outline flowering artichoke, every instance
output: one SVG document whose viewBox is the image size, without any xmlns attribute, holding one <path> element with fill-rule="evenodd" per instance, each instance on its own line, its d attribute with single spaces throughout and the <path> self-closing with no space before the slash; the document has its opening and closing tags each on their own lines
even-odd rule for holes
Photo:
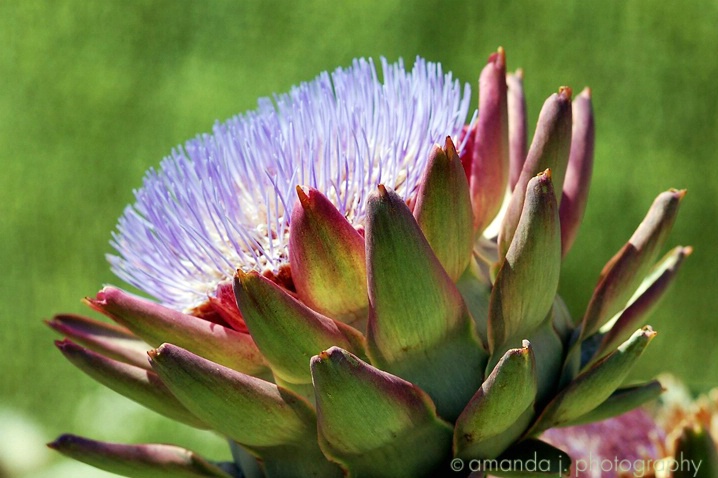
<svg viewBox="0 0 718 478">
<path fill-rule="evenodd" d="M 597 420 L 626 411 L 658 395 L 656 383 L 618 388 L 655 333 L 642 320 L 668 288 L 690 248 L 677 247 L 657 261 L 685 192 L 670 190 L 659 195 L 633 236 L 603 269 L 582 321 L 575 324 L 557 293 L 562 257 L 569 251 L 585 208 L 593 162 L 594 125 L 588 88 L 574 99 L 568 87 L 546 99 L 529 149 L 521 72 L 507 76 L 503 49 L 491 55 L 479 79 L 479 114 L 466 125 L 471 91 L 433 64 L 418 58 L 412 70 L 382 60 L 382 80 L 371 61 L 362 60 L 260 103 L 257 110 L 232 119 L 172 152 L 157 171 L 151 169 L 120 221 L 112 243 L 118 254 L 108 258 L 118 276 L 157 299 L 157 303 L 108 286 L 85 302 L 119 325 L 71 315 L 58 315 L 49 324 L 67 337 L 56 344 L 66 358 L 96 380 L 157 412 L 194 427 L 212 429 L 229 439 L 233 463 L 215 464 L 172 445 L 113 445 L 65 435 L 49 445 L 72 458 L 127 476 L 281 476 L 430 476 L 486 470 L 497 476 L 559 475 L 570 467 L 567 454 L 535 438 L 549 428 Z"/>
</svg>

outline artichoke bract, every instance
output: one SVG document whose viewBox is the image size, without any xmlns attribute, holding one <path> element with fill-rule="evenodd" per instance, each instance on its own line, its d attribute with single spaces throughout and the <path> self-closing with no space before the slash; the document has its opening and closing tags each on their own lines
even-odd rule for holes
<svg viewBox="0 0 718 478">
<path fill-rule="evenodd" d="M 656 382 L 621 388 L 629 371 L 656 334 L 644 321 L 671 284 L 691 248 L 678 246 L 659 259 L 685 191 L 673 190 L 660 193 L 634 234 L 604 267 L 583 317 L 574 321 L 557 292 L 562 261 L 574 241 L 587 202 L 594 152 L 594 124 L 590 89 L 576 95 L 566 86 L 545 100 L 529 147 L 522 72 L 507 75 L 504 50 L 493 52 L 480 76 L 478 113 L 468 123 L 470 91 L 437 65 L 418 58 L 412 69 L 382 60 L 381 76 L 372 61 L 361 60 L 292 89 L 290 93 L 261 101 L 257 110 L 235 117 L 173 151 L 156 171 L 151 169 L 113 234 L 111 264 L 118 276 L 155 298 L 153 302 L 108 285 L 85 302 L 117 325 L 73 315 L 58 315 L 48 324 L 66 337 L 56 345 L 71 362 L 96 380 L 161 414 L 194 427 L 216 431 L 228 439 L 233 462 L 215 463 L 171 445 L 114 445 L 66 435 L 49 445 L 63 454 L 111 472 L 133 477 L 429 476 L 483 472 L 497 476 L 559 476 L 571 467 L 568 455 L 538 438 L 545 430 L 603 419 L 626 412 L 657 395 Z"/>
</svg>

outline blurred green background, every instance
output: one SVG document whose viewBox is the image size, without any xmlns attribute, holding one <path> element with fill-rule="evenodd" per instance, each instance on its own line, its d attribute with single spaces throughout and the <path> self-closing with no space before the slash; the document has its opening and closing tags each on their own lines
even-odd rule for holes
<svg viewBox="0 0 718 478">
<path fill-rule="evenodd" d="M 78 299 L 95 293 L 104 283 L 117 283 L 105 261 L 111 231 L 146 169 L 157 164 L 171 148 L 234 114 L 255 107 L 256 100 L 362 56 L 404 58 L 411 63 L 417 54 L 438 62 L 473 87 L 487 56 L 499 45 L 506 47 L 509 69 L 523 67 L 532 126 L 544 99 L 561 85 L 592 86 L 597 121 L 596 169 L 584 226 L 565 265 L 561 289 L 575 317 L 581 315 L 602 266 L 630 236 L 657 193 L 673 186 L 690 190 L 669 243 L 696 247 L 673 291 L 650 321 L 660 333 L 632 377 L 650 377 L 664 370 L 679 374 L 697 392 L 718 384 L 717 202 L 718 170 L 718 3 L 712 0 L 591 2 L 525 1 L 379 1 L 375 2 L 297 1 L 195 2 L 181 1 L 4 1 L 0 2 L 0 281 L 0 462 L 6 462 L 5 476 L 46 477 L 101 477 L 110 475 L 64 461 L 41 446 L 64 431 L 117 441 L 169 441 L 197 449 L 218 460 L 228 456 L 220 439 L 173 424 L 100 387 L 70 366 L 52 346 L 53 334 L 41 322 L 57 312 L 87 312 Z"/>
</svg>

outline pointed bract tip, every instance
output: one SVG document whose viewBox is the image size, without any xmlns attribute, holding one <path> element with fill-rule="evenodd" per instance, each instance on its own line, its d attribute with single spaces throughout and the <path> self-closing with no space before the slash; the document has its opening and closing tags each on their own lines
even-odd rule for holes
<svg viewBox="0 0 718 478">
<path fill-rule="evenodd" d="M 505 52 L 504 48 L 500 46 L 495 53 L 492 53 L 489 57 L 488 62 L 493 63 L 496 67 L 500 69 L 504 68 L 505 64 Z"/>
<path fill-rule="evenodd" d="M 116 293 L 118 289 L 114 287 L 106 285 L 102 287 L 102 288 L 96 295 L 96 299 L 100 301 L 104 301 L 116 294 Z"/>
<path fill-rule="evenodd" d="M 235 280 L 242 282 L 248 275 L 248 273 L 240 269 L 236 269 L 234 276 Z"/>
<path fill-rule="evenodd" d="M 329 348 L 323 351 L 323 352 L 327 357 L 328 358 L 339 355 L 345 355 L 346 351 L 344 350 L 340 347 L 336 346 L 333 346 Z"/>
<path fill-rule="evenodd" d="M 103 313 L 103 307 L 107 306 L 112 300 L 117 298 L 118 294 L 120 295 L 124 292 L 117 288 L 112 286 L 105 286 L 99 291 L 98 291 L 94 298 L 88 296 L 83 299 L 84 303 L 94 310 Z"/>
<path fill-rule="evenodd" d="M 61 440 L 63 439 L 64 435 L 60 437 L 59 437 L 55 440 L 46 444 L 47 447 L 53 450 L 58 451 L 59 451 L 61 444 Z"/>
<path fill-rule="evenodd" d="M 55 346 L 61 349 L 73 343 L 68 339 L 62 339 L 60 340 L 55 340 L 54 342 Z"/>
<path fill-rule="evenodd" d="M 649 325 L 645 325 L 641 330 L 642 333 L 650 340 L 652 340 L 657 334 L 657 332 Z"/>
<path fill-rule="evenodd" d="M 565 86 L 561 86 L 558 93 L 559 97 L 568 101 L 571 101 L 573 92 L 571 87 Z"/>
<path fill-rule="evenodd" d="M 522 346 L 516 349 L 513 349 L 508 352 L 508 354 L 515 354 L 515 356 L 524 357 L 524 358 L 528 357 L 531 353 L 531 347 L 530 343 L 526 340 L 522 340 Z"/>
<path fill-rule="evenodd" d="M 47 447 L 53 450 L 62 452 L 62 450 L 72 446 L 73 442 L 77 442 L 80 438 L 78 436 L 70 434 L 63 434 L 58 437 L 53 441 L 46 444 Z"/>
<path fill-rule="evenodd" d="M 310 208 L 309 207 L 310 201 L 309 195 L 305 191 L 301 185 L 297 185 L 296 188 L 297 195 L 300 203 L 304 209 Z"/>
<path fill-rule="evenodd" d="M 147 351 L 148 357 L 149 355 L 150 360 L 161 358 L 164 353 L 165 355 L 174 353 L 171 351 L 184 350 L 170 343 L 163 343 L 155 349 L 149 350 Z"/>
<path fill-rule="evenodd" d="M 387 189 L 386 188 L 383 184 L 379 184 L 377 187 L 379 197 L 384 198 L 388 195 Z"/>
<path fill-rule="evenodd" d="M 581 92 L 579 96 L 585 97 L 589 99 L 593 98 L 592 97 L 592 91 L 590 87 L 586 86 Z"/>
<path fill-rule="evenodd" d="M 693 247 L 691 246 L 685 246 L 681 249 L 685 257 L 690 256 L 693 252 Z"/>
<path fill-rule="evenodd" d="M 551 180 L 552 178 L 552 173 L 550 168 L 547 168 L 547 169 L 543 171 L 536 175 L 536 177 L 542 180 Z"/>
<path fill-rule="evenodd" d="M 524 72 L 523 68 L 517 68 L 513 74 L 513 76 L 514 76 L 520 80 L 523 80 L 524 78 Z"/>
<path fill-rule="evenodd" d="M 331 347 L 322 351 L 318 354 L 312 357 L 310 361 L 310 365 L 322 364 L 320 363 L 335 360 L 341 358 L 348 358 L 350 354 L 346 351 L 340 347 L 336 346 Z"/>
<path fill-rule="evenodd" d="M 82 303 L 86 305 L 95 310 L 99 311 L 99 306 L 104 303 L 104 295 L 102 291 L 99 291 L 95 297 L 86 296 L 82 299 Z"/>
<path fill-rule="evenodd" d="M 678 198 L 679 201 L 682 200 L 687 193 L 687 189 L 678 189 L 672 188 L 668 191 L 672 193 Z"/>
<path fill-rule="evenodd" d="M 454 155 L 458 155 L 454 144 L 453 141 L 450 136 L 446 136 L 444 147 L 444 149 L 448 158 L 451 159 Z"/>
</svg>

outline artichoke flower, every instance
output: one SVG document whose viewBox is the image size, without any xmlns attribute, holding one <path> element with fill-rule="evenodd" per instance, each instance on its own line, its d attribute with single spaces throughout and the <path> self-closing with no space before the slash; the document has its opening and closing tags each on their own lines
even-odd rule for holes
<svg viewBox="0 0 718 478">
<path fill-rule="evenodd" d="M 574 321 L 557 292 L 562 260 L 572 245 L 586 205 L 593 162 L 594 128 L 590 89 L 572 98 L 571 88 L 563 87 L 545 101 L 529 148 L 522 72 L 507 75 L 505 55 L 502 49 L 491 55 L 480 76 L 478 113 L 466 125 L 471 92 L 438 65 L 418 58 L 412 69 L 382 60 L 381 80 L 372 61 L 361 60 L 292 89 L 289 93 L 260 101 L 257 110 L 235 117 L 177 149 L 155 170 L 150 170 L 112 237 L 116 254 L 108 258 L 116 275 L 155 298 L 153 302 L 108 285 L 85 303 L 114 321 L 116 325 L 76 315 L 58 315 L 48 324 L 66 337 L 56 345 L 68 360 L 102 384 L 171 419 L 227 437 L 233 462 L 215 463 L 171 445 L 119 445 L 65 435 L 49 445 L 63 454 L 106 470 L 131 477 L 437 476 L 486 473 L 497 476 L 559 476 L 571 466 L 567 454 L 537 438 L 548 429 L 599 420 L 625 412 L 659 395 L 656 381 L 621 389 L 627 374 L 656 333 L 643 322 L 670 285 L 691 248 L 678 246 L 659 259 L 685 191 L 671 190 L 659 194 L 634 234 L 605 266 L 582 319 Z"/>
</svg>

